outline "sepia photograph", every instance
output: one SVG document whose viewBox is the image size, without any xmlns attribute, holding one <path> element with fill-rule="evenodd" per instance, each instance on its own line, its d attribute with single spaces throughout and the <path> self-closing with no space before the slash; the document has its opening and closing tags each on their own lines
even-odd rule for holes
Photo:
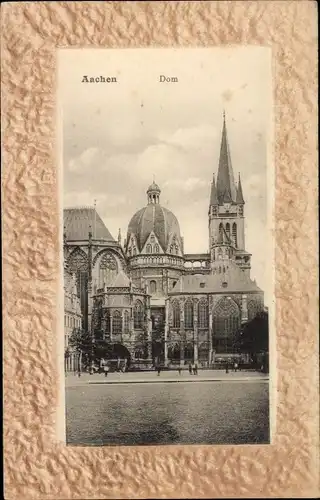
<svg viewBox="0 0 320 500">
<path fill-rule="evenodd" d="M 271 53 L 269 49 L 256 46 L 206 49 L 59 49 L 58 54 L 58 126 L 60 139 L 62 248 L 63 316 L 60 320 L 64 359 L 66 444 L 76 446 L 270 444 L 271 397 L 270 374 L 275 361 L 272 356 L 274 285 L 273 281 L 274 253 L 272 233 L 273 191 L 272 162 L 270 157 L 272 93 Z"/>
</svg>

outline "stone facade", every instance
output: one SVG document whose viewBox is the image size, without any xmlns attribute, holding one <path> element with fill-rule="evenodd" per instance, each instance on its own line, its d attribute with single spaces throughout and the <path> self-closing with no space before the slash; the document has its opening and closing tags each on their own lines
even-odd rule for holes
<svg viewBox="0 0 320 500">
<path fill-rule="evenodd" d="M 74 330 L 74 329 L 81 328 L 82 318 L 80 300 L 77 293 L 76 278 L 75 274 L 72 274 L 65 264 L 64 269 L 64 325 L 65 357 L 65 367 L 66 371 L 72 371 L 76 370 L 76 356 L 69 344 L 69 340 Z"/>
<path fill-rule="evenodd" d="M 82 314 L 82 327 L 92 333 L 94 339 L 102 339 L 111 345 L 122 346 L 132 361 L 140 358 L 168 364 L 173 363 L 183 364 L 192 361 L 211 365 L 217 356 L 228 356 L 234 352 L 233 343 L 235 335 L 243 323 L 253 318 L 257 312 L 264 308 L 263 293 L 250 277 L 251 255 L 245 248 L 245 206 L 240 177 L 236 186 L 234 179 L 228 142 L 226 124 L 224 118 L 217 181 L 213 177 L 208 211 L 209 241 L 208 252 L 194 255 L 185 253 L 184 244 L 178 221 L 174 214 L 160 204 L 161 189 L 154 181 L 147 191 L 147 205 L 134 214 L 129 223 L 127 235 L 122 246 L 120 233 L 116 242 L 94 208 L 86 207 L 65 210 L 64 255 L 65 261 L 75 278 Z"/>
</svg>

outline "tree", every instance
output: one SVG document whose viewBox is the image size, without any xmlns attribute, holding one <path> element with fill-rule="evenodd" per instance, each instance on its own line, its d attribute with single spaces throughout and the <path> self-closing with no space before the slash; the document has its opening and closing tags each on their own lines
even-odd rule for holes
<svg viewBox="0 0 320 500">
<path fill-rule="evenodd" d="M 262 311 L 257 313 L 255 317 L 241 328 L 236 337 L 235 347 L 239 348 L 239 351 L 243 353 L 247 353 L 254 357 L 259 353 L 267 353 L 269 349 L 269 335 L 268 314 L 266 311 Z"/>
<path fill-rule="evenodd" d="M 93 346 L 92 337 L 90 333 L 83 329 L 79 328 L 74 328 L 71 335 L 69 339 L 69 344 L 70 348 L 79 353 L 79 369 L 81 370 L 82 363 L 89 365 L 89 360 L 92 355 L 92 350 Z"/>
</svg>

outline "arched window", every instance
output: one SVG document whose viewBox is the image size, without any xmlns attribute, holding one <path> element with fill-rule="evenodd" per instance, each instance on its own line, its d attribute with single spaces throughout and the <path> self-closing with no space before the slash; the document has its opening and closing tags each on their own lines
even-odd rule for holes
<svg viewBox="0 0 320 500">
<path fill-rule="evenodd" d="M 229 240 L 230 238 L 230 225 L 228 222 L 226 225 L 226 233 Z"/>
<path fill-rule="evenodd" d="M 130 312 L 126 311 L 124 313 L 124 333 L 128 333 L 129 331 L 129 313 Z"/>
<path fill-rule="evenodd" d="M 233 344 L 233 339 L 237 332 L 240 326 L 240 311 L 238 306 L 231 298 L 223 297 L 218 303 L 213 312 L 213 337 L 217 342 L 216 346 L 218 351 L 221 352 L 231 351 Z"/>
<path fill-rule="evenodd" d="M 232 237 L 235 247 L 237 247 L 237 227 L 236 223 L 233 223 L 232 228 Z"/>
<path fill-rule="evenodd" d="M 111 284 L 114 280 L 118 273 L 118 266 L 115 257 L 109 253 L 104 253 L 100 262 L 100 278 L 101 284 Z"/>
<path fill-rule="evenodd" d="M 174 301 L 172 304 L 173 323 L 173 328 L 180 328 L 180 307 L 178 302 Z"/>
<path fill-rule="evenodd" d="M 151 294 L 152 294 L 156 293 L 157 287 L 156 281 L 152 280 L 151 282 L 150 280 L 150 290 Z"/>
<path fill-rule="evenodd" d="M 134 310 L 134 328 L 142 328 L 143 324 L 143 306 L 141 302 L 141 301 L 138 300 L 135 305 Z"/>
<path fill-rule="evenodd" d="M 223 241 L 223 225 L 221 222 L 219 225 L 219 242 Z"/>
<path fill-rule="evenodd" d="M 198 311 L 198 320 L 199 328 L 207 328 L 209 323 L 208 310 L 208 304 L 206 300 L 202 300 L 199 302 Z"/>
<path fill-rule="evenodd" d="M 146 252 L 149 254 L 153 253 L 152 252 L 152 248 L 150 244 L 148 244 L 146 248 Z"/>
<path fill-rule="evenodd" d="M 159 253 L 159 246 L 157 243 L 154 248 L 154 252 L 157 253 Z"/>
<path fill-rule="evenodd" d="M 253 319 L 260 310 L 260 304 L 253 300 L 250 300 L 247 305 L 248 315 L 248 319 L 249 321 Z"/>
<path fill-rule="evenodd" d="M 118 334 L 122 333 L 122 319 L 121 314 L 119 311 L 115 311 L 113 314 L 112 323 L 112 330 L 114 334 Z"/>
<path fill-rule="evenodd" d="M 106 333 L 110 334 L 111 328 L 110 314 L 110 310 L 107 309 L 105 313 L 105 333 Z"/>
<path fill-rule="evenodd" d="M 136 256 L 137 254 L 137 250 L 135 246 L 133 249 L 133 256 Z"/>
<path fill-rule="evenodd" d="M 172 244 L 170 247 L 170 253 L 173 254 L 174 248 L 174 247 Z"/>
<path fill-rule="evenodd" d="M 218 250 L 218 260 L 221 260 L 222 258 L 222 250 L 220 247 Z"/>
<path fill-rule="evenodd" d="M 185 328 L 193 328 L 193 304 L 191 300 L 187 300 L 185 304 L 184 310 L 185 316 Z"/>
</svg>

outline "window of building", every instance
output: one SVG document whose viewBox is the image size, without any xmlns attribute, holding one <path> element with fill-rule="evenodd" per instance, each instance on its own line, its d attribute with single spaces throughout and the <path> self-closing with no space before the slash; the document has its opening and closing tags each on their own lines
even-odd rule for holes
<svg viewBox="0 0 320 500">
<path fill-rule="evenodd" d="M 199 328 L 207 328 L 209 323 L 208 312 L 208 304 L 206 300 L 202 300 L 199 302 L 198 311 L 198 316 Z"/>
<path fill-rule="evenodd" d="M 189 301 L 186 301 L 184 309 L 185 315 L 185 328 L 193 328 L 193 305 L 192 301 L 188 300 Z"/>
<path fill-rule="evenodd" d="M 137 301 L 134 308 L 134 328 L 142 328 L 143 324 L 143 306 L 141 302 L 139 301 Z"/>
<path fill-rule="evenodd" d="M 219 242 L 223 241 L 223 225 L 221 222 L 219 225 Z"/>
<path fill-rule="evenodd" d="M 113 282 L 118 272 L 118 267 L 117 262 L 114 256 L 110 253 L 104 253 L 100 262 L 100 280 L 101 284 L 105 284 L 103 283 L 109 284 Z"/>
<path fill-rule="evenodd" d="M 224 297 L 219 302 L 215 308 L 213 312 L 213 335 L 216 337 L 227 337 L 234 336 L 237 332 L 240 326 L 240 312 L 238 307 L 236 303 L 230 298 Z"/>
<path fill-rule="evenodd" d="M 150 244 L 148 244 L 146 248 L 146 252 L 150 254 L 152 253 L 152 248 Z"/>
<path fill-rule="evenodd" d="M 228 238 L 230 239 L 230 225 L 228 222 L 226 225 L 226 233 Z"/>
<path fill-rule="evenodd" d="M 122 333 L 122 319 L 121 314 L 118 310 L 113 313 L 112 330 L 114 334 L 118 334 Z"/>
<path fill-rule="evenodd" d="M 133 256 L 136 256 L 137 254 L 137 250 L 134 246 L 133 251 Z"/>
<path fill-rule="evenodd" d="M 159 253 L 159 246 L 157 243 L 154 248 L 154 252 L 157 253 Z"/>
<path fill-rule="evenodd" d="M 157 289 L 157 286 L 156 281 L 152 280 L 151 282 L 150 280 L 150 291 L 152 294 L 156 293 Z"/>
<path fill-rule="evenodd" d="M 232 237 L 235 247 L 237 247 L 237 227 L 236 223 L 233 223 L 232 228 Z"/>
<path fill-rule="evenodd" d="M 172 304 L 173 323 L 173 328 L 180 328 L 180 307 L 178 302 L 174 301 Z"/>
<path fill-rule="evenodd" d="M 110 312 L 110 311 L 111 310 L 107 310 L 105 314 L 105 332 L 109 334 L 111 330 Z"/>
<path fill-rule="evenodd" d="M 124 333 L 128 333 L 129 331 L 129 313 L 130 312 L 126 311 L 124 313 Z"/>
</svg>

